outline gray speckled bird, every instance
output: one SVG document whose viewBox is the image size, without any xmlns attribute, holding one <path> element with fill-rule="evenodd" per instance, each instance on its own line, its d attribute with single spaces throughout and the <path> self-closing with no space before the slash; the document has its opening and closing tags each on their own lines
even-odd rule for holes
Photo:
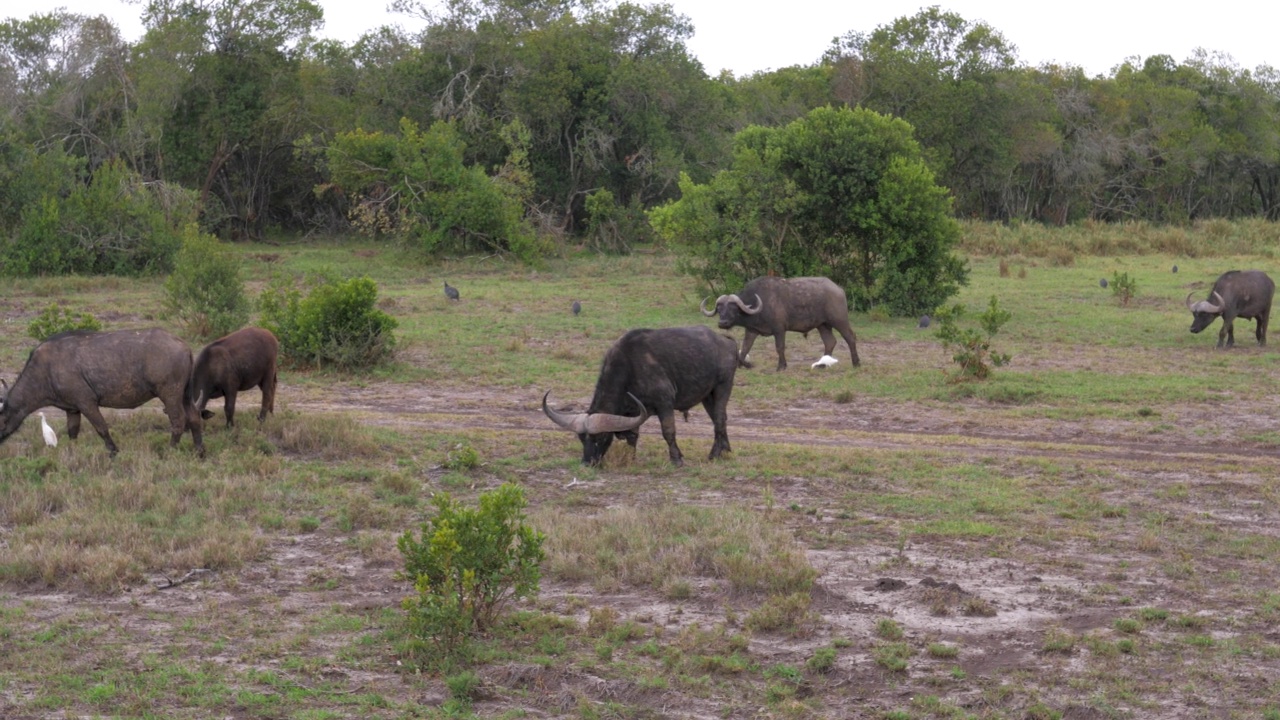
<svg viewBox="0 0 1280 720">
<path fill-rule="evenodd" d="M 444 281 L 444 290 L 446 297 L 450 300 L 456 301 L 460 299 L 459 291 L 455 288 L 449 285 L 447 281 Z"/>
<path fill-rule="evenodd" d="M 919 320 L 918 327 L 923 329 L 924 328 L 928 328 L 931 322 L 930 316 L 926 315 L 922 315 Z"/>
<path fill-rule="evenodd" d="M 578 300 L 574 300 L 571 306 L 572 311 L 575 316 L 579 315 L 581 311 L 581 305 Z"/>
<path fill-rule="evenodd" d="M 1107 288 L 1108 286 L 1108 282 L 1105 278 L 1101 278 L 1103 279 L 1100 279 L 1099 284 L 1101 288 Z"/>
</svg>

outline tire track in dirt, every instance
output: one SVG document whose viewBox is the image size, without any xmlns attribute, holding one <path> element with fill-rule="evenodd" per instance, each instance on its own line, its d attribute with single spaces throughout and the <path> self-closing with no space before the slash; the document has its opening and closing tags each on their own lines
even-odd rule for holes
<svg viewBox="0 0 1280 720">
<path fill-rule="evenodd" d="M 1041 458 L 1055 460 L 1112 461 L 1221 467 L 1241 465 L 1280 467 L 1280 449 L 1249 442 L 1211 443 L 1176 434 L 1156 442 L 1141 442 L 1093 433 L 1070 439 L 1034 429 L 1000 432 L 988 428 L 1016 426 L 1016 422 L 994 411 L 987 418 L 950 421 L 945 413 L 934 408 L 926 409 L 931 427 L 912 427 L 856 410 L 841 411 L 824 408 L 824 415 L 803 412 L 810 408 L 792 408 L 770 412 L 754 412 L 730 419 L 729 434 L 734 447 L 740 453 L 752 443 L 951 454 L 979 457 Z M 389 385 L 328 389 L 322 398 L 318 393 L 297 393 L 288 407 L 301 412 L 341 412 L 358 414 L 363 421 L 378 425 L 419 428 L 446 432 L 460 429 L 565 434 L 544 418 L 539 405 L 522 402 L 510 391 L 493 388 L 458 390 Z M 712 425 L 698 407 L 684 419 L 677 415 L 677 438 L 712 439 Z M 662 442 L 656 419 L 650 418 L 641 434 L 651 441 Z M 1078 428 L 1061 434 L 1082 434 Z"/>
</svg>

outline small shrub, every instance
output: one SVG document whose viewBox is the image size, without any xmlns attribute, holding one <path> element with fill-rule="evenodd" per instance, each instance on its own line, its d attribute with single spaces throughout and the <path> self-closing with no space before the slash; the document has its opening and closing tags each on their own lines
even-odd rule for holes
<svg viewBox="0 0 1280 720">
<path fill-rule="evenodd" d="M 476 692 L 482 682 L 475 672 L 468 670 L 445 678 L 445 683 L 453 699 L 465 703 L 469 703 L 475 698 Z"/>
<path fill-rule="evenodd" d="M 471 633 L 489 628 L 509 601 L 537 594 L 539 584 L 543 536 L 524 522 L 525 497 L 519 487 L 510 483 L 480 495 L 478 508 L 463 507 L 444 492 L 432 498 L 437 514 L 423 523 L 418 537 L 407 531 L 396 543 L 406 562 L 402 577 L 413 581 L 416 593 L 403 601 L 412 635 L 432 648 L 435 661 L 445 662 L 464 648 Z"/>
<path fill-rule="evenodd" d="M 1042 646 L 1043 651 L 1048 652 L 1069 653 L 1073 650 L 1075 643 L 1075 638 L 1070 632 L 1060 628 L 1051 628 L 1045 634 Z"/>
<path fill-rule="evenodd" d="M 1130 277 L 1126 271 L 1125 273 L 1115 272 L 1110 285 L 1113 294 L 1120 302 L 1122 306 L 1127 306 L 1131 298 L 1137 295 L 1137 286 L 1136 279 Z"/>
<path fill-rule="evenodd" d="M 1011 313 L 1000 308 L 997 299 L 994 295 L 990 299 L 987 310 L 978 316 L 981 329 L 962 329 L 956 324 L 965 314 L 965 306 L 958 303 L 935 313 L 939 324 L 937 335 L 945 347 L 953 351 L 953 361 L 959 365 L 959 371 L 952 379 L 956 381 L 985 379 L 993 366 L 998 367 L 1010 362 L 1011 354 L 991 351 L 991 340 L 1011 317 Z"/>
<path fill-rule="evenodd" d="M 471 470 L 479 466 L 479 456 L 477 451 L 470 445 L 466 443 L 457 443 L 453 449 L 449 451 L 443 464 L 446 469 L 458 471 L 464 471 Z"/>
<path fill-rule="evenodd" d="M 906 670 L 908 665 L 908 659 L 914 655 L 914 651 L 907 643 L 899 642 L 881 643 L 874 649 L 872 654 L 876 663 L 887 670 L 894 672 L 901 672 Z"/>
<path fill-rule="evenodd" d="M 306 297 L 287 279 L 275 279 L 261 295 L 262 323 L 279 338 L 281 354 L 289 361 L 303 366 L 332 367 L 342 370 L 351 370 L 375 366 L 389 359 L 394 351 L 396 320 L 376 307 L 377 287 L 372 279 L 361 277 L 342 281 L 321 278 Z"/>
<path fill-rule="evenodd" d="M 817 648 L 806 662 L 806 668 L 811 672 L 821 674 L 827 673 L 834 669 L 837 653 L 836 647 L 831 646 Z"/>
<path fill-rule="evenodd" d="M 885 618 L 877 622 L 875 630 L 877 636 L 884 639 L 893 640 L 900 640 L 904 635 L 902 628 L 897 622 L 891 619 Z"/>
<path fill-rule="evenodd" d="M 807 591 L 787 594 L 770 596 L 764 603 L 749 613 L 745 620 L 745 626 L 754 632 L 788 631 L 794 633 L 799 631 L 810 619 L 809 612 L 811 597 Z"/>
<path fill-rule="evenodd" d="M 939 643 L 932 643 L 928 645 L 927 650 L 931 657 L 943 659 L 949 659 L 957 657 L 960 649 L 954 645 Z"/>
<path fill-rule="evenodd" d="M 78 330 L 96 331 L 101 330 L 101 324 L 93 315 L 86 313 L 71 313 L 55 303 L 50 305 L 34 320 L 28 326 L 28 335 L 39 341 L 43 341 L 56 334 L 63 332 Z"/>
<path fill-rule="evenodd" d="M 1010 267 L 1006 258 L 1001 258 L 999 261 L 998 269 L 1000 277 L 1005 278 L 1010 276 Z"/>
<path fill-rule="evenodd" d="M 166 310 L 180 322 L 192 336 L 202 339 L 218 338 L 241 328 L 249 321 L 250 308 L 240 273 L 241 262 L 238 257 L 229 251 L 213 236 L 201 233 L 193 223 L 184 232 L 181 249 L 176 258 L 174 270 L 164 284 Z"/>
</svg>

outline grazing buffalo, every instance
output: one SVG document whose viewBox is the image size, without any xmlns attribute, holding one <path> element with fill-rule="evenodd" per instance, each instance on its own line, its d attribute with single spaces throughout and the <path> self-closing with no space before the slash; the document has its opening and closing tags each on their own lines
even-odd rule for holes
<svg viewBox="0 0 1280 720">
<path fill-rule="evenodd" d="M 202 421 L 190 394 L 192 353 L 184 341 L 161 329 L 106 332 L 71 331 L 52 336 L 33 349 L 20 375 L 0 402 L 0 442 L 16 431 L 28 415 L 46 406 L 58 407 L 67 413 L 67 434 L 74 440 L 79 434 L 82 414 L 87 417 L 114 457 L 118 452 L 100 408 L 133 409 L 156 397 L 162 401 L 171 426 L 171 444 L 176 446 L 185 430 L 190 430 L 197 451 L 203 456 Z"/>
<path fill-rule="evenodd" d="M 556 424 L 577 434 L 583 445 L 583 464 L 598 465 L 615 437 L 625 439 L 634 449 L 638 440 L 638 428 L 652 414 L 659 416 L 663 437 L 667 441 L 671 463 L 683 465 L 682 454 L 676 443 L 675 411 L 685 412 L 700 402 L 714 424 L 714 441 L 709 458 L 714 459 L 731 449 L 727 435 L 727 409 L 738 361 L 736 341 L 703 326 L 678 328 L 631 330 L 613 345 L 605 355 L 593 397 L 586 412 L 573 414 L 556 411 L 548 406 L 546 392 L 542 404 L 543 412 Z M 629 411 L 637 411 L 638 415 L 624 415 Z"/>
<path fill-rule="evenodd" d="M 1264 272 L 1256 270 L 1241 271 L 1229 271 L 1218 277 L 1208 299 L 1192 303 L 1190 292 L 1186 299 L 1187 308 L 1193 313 L 1192 333 L 1199 333 L 1211 324 L 1217 317 L 1222 316 L 1223 326 L 1219 334 L 1217 348 L 1229 348 L 1234 345 L 1233 322 L 1237 317 L 1256 320 L 1256 336 L 1259 346 L 1266 346 L 1266 333 L 1274 292 L 1274 282 Z"/>
<path fill-rule="evenodd" d="M 785 352 L 785 332 L 799 332 L 806 335 L 816 327 L 824 343 L 824 356 L 830 356 L 835 346 L 834 329 L 843 337 L 850 351 L 852 364 L 857 366 L 860 362 L 856 347 L 856 337 L 850 325 L 845 291 L 826 277 L 783 278 L 767 276 L 752 280 L 737 294 L 720 296 L 716 301 L 714 310 L 707 310 L 705 298 L 700 306 L 703 314 L 709 317 L 719 315 L 719 328 L 726 329 L 739 325 L 746 329 L 741 352 L 742 365 L 752 367 L 747 357 L 757 336 L 774 336 L 778 360 L 777 371 L 787 368 Z"/>
<path fill-rule="evenodd" d="M 225 397 L 224 412 L 228 428 L 233 426 L 237 393 L 257 387 L 262 391 L 262 403 L 258 418 L 259 422 L 265 420 L 267 414 L 274 412 L 274 401 L 277 379 L 278 340 L 269 330 L 256 327 L 249 327 L 234 332 L 209 344 L 197 355 L 191 377 L 191 394 L 197 398 L 197 408 L 203 419 L 210 419 L 215 414 L 205 409 L 210 399 Z"/>
</svg>

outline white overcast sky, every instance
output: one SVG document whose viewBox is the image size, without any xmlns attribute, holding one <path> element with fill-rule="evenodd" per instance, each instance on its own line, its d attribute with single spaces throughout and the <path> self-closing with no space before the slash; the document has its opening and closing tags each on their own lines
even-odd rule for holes
<svg viewBox="0 0 1280 720">
<path fill-rule="evenodd" d="M 1166 54 L 1181 62 L 1199 48 L 1231 56 L 1239 66 L 1249 69 L 1265 64 L 1280 68 L 1280 44 L 1275 40 L 1280 24 L 1280 3 L 1275 0 L 1225 0 L 1193 4 L 1087 0 L 1064 3 L 1034 3 L 1023 0 L 940 0 L 937 5 L 970 21 L 986 21 L 1016 47 L 1019 61 L 1033 66 L 1048 62 L 1081 66 L 1090 75 L 1105 74 L 1127 58 Z M 851 30 L 867 33 L 900 17 L 909 16 L 934 3 L 905 0 L 866 2 L 850 0 L 670 0 L 676 11 L 691 18 L 695 31 L 687 46 L 711 76 L 726 68 L 739 77 L 758 71 L 816 62 L 834 38 Z M 322 35 L 350 43 L 366 31 L 385 24 L 397 24 L 414 31 L 422 26 L 419 20 L 385 12 L 385 0 L 318 0 L 326 15 Z M 129 40 L 136 40 L 141 35 L 140 4 L 127 4 L 122 0 L 37 0 L 32 4 L 6 3 L 0 17 L 20 17 L 61 7 L 87 15 L 106 14 Z"/>
</svg>

